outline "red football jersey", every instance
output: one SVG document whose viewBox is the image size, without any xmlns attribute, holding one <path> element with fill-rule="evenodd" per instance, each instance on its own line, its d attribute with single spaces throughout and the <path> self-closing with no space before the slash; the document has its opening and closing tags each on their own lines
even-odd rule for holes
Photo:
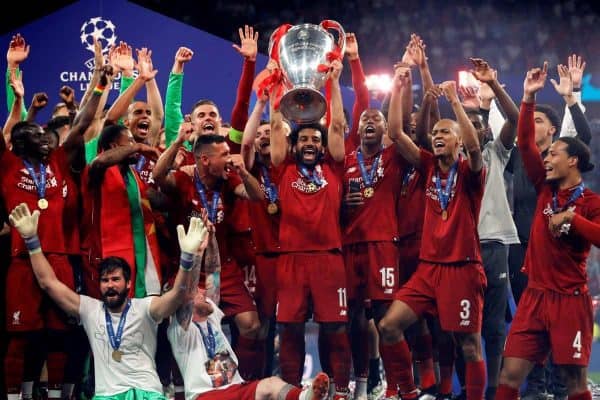
<svg viewBox="0 0 600 400">
<path fill-rule="evenodd" d="M 481 262 L 479 238 L 477 229 L 479 213 L 485 184 L 485 172 L 483 168 L 480 172 L 472 172 L 466 159 L 460 159 L 455 176 L 453 180 L 450 198 L 447 209 L 447 220 L 443 219 L 442 211 L 436 187 L 436 171 L 438 171 L 442 182 L 442 188 L 446 187 L 448 174 L 440 171 L 438 167 L 436 158 L 429 152 L 421 149 L 421 173 L 426 177 L 425 186 L 425 210 L 420 255 L 421 260 L 434 263 L 444 263 Z"/>
<path fill-rule="evenodd" d="M 251 172 L 253 176 L 257 179 L 264 194 L 265 200 L 261 201 L 248 201 L 250 220 L 252 228 L 252 236 L 256 249 L 256 253 L 276 253 L 281 251 L 279 240 L 280 218 L 281 217 L 279 196 L 276 204 L 278 209 L 275 214 L 268 214 L 267 209 L 269 203 L 265 180 L 260 163 L 255 162 Z M 273 166 L 268 166 L 267 170 L 269 181 L 273 186 L 275 175 Z"/>
<path fill-rule="evenodd" d="M 38 234 L 42 248 L 47 253 L 79 254 L 79 191 L 72 177 L 68 160 L 64 148 L 59 147 L 50 154 L 46 166 L 46 187 L 45 198 L 48 202 L 48 208 L 40 211 Z M 0 154 L 0 162 L 3 172 L 0 178 L 1 182 L 1 193 L 8 211 L 12 211 L 19 203 L 26 203 L 32 212 L 39 208 L 37 203 L 39 198 L 37 188 L 22 159 L 11 152 L 7 150 Z M 17 230 L 13 228 L 11 232 L 11 252 L 13 256 L 27 254 L 27 249 Z M 35 173 L 39 172 L 35 166 Z"/>
<path fill-rule="evenodd" d="M 398 225 L 399 237 L 402 238 L 416 234 L 420 237 L 422 233 L 425 208 L 425 177 L 421 171 L 410 166 L 404 169 L 401 179 L 400 192 L 396 205 L 396 210 L 398 218 Z"/>
<path fill-rule="evenodd" d="M 557 238 L 552 235 L 548 226 L 550 218 L 554 212 L 553 187 L 545 182 L 546 172 L 541 158 L 535 144 L 535 130 L 534 117 L 535 103 L 522 103 L 521 108 L 518 129 L 519 146 L 526 171 L 538 194 L 537 203 L 530 234 L 530 238 L 523 267 L 523 271 L 528 274 L 528 286 L 536 288 L 547 289 L 566 294 L 570 294 L 587 291 L 587 282 L 586 261 L 592 244 L 576 233 L 574 228 L 567 234 L 562 234 Z M 575 200 L 570 206 L 573 212 L 592 222 L 600 223 L 600 196 L 585 188 L 582 195 Z M 569 201 L 575 188 L 557 191 L 557 211 L 563 208 Z"/>
<path fill-rule="evenodd" d="M 341 233 L 339 216 L 343 189 L 342 181 L 344 172 L 344 163 L 335 161 L 328 156 L 314 168 L 314 172 L 322 182 L 321 187 L 312 188 L 309 181 L 302 175 L 295 161 L 289 158 L 279 167 L 276 180 L 281 203 L 281 217 L 279 237 L 282 251 L 289 252 L 321 251 L 335 249 L 341 249 Z"/>
<path fill-rule="evenodd" d="M 228 253 L 226 244 L 227 242 L 227 236 L 231 231 L 231 227 L 228 221 L 228 215 L 232 210 L 236 196 L 234 192 L 235 187 L 242 183 L 240 176 L 234 173 L 230 173 L 227 180 L 224 181 L 220 188 L 215 220 L 216 236 L 219 247 L 219 251 L 222 263 L 227 259 Z M 182 219 L 180 222 L 187 226 L 191 217 L 200 217 L 204 206 L 195 184 L 194 177 L 187 174 L 181 171 L 176 171 L 174 175 L 176 183 L 176 189 L 179 196 L 182 207 Z M 206 188 L 206 198 L 210 208 L 213 204 L 213 197 L 215 193 L 213 190 Z"/>
<path fill-rule="evenodd" d="M 361 242 L 382 241 L 392 241 L 398 239 L 398 220 L 396 212 L 396 204 L 400 189 L 402 172 L 405 162 L 398 152 L 396 146 L 389 146 L 382 151 L 373 180 L 373 194 L 371 198 L 365 197 L 365 183 L 363 179 L 360 166 L 358 162 L 356 150 L 347 155 L 345 161 L 344 194 L 359 191 L 363 192 L 363 205 L 344 212 L 343 229 L 343 245 Z M 377 156 L 364 160 L 366 175 L 371 177 L 371 168 Z"/>
</svg>

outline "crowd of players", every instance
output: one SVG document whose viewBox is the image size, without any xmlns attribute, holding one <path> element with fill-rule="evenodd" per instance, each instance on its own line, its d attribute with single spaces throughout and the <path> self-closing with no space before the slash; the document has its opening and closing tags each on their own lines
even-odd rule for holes
<svg viewBox="0 0 600 400">
<path fill-rule="evenodd" d="M 135 51 L 123 41 L 105 56 L 96 43 L 94 75 L 86 93 L 78 103 L 71 88 L 63 87 L 51 120 L 42 125 L 35 122 L 37 112 L 50 102 L 46 93 L 36 93 L 27 111 L 22 66 L 30 49 L 21 35 L 14 36 L 7 51 L 7 99 L 10 110 L 0 143 L 1 198 L 10 228 L 10 261 L 6 284 L 6 325 L 9 335 L 4 364 L 8 400 L 30 399 L 44 362 L 47 370 L 48 398 L 71 398 L 88 354 L 92 355 L 95 398 L 163 398 L 163 386 L 173 382 L 177 399 L 272 399 L 350 398 L 349 380 L 355 378 L 354 398 L 450 399 L 455 366 L 467 399 L 516 399 L 528 374 L 551 355 L 566 397 L 591 400 L 586 372 L 591 350 L 593 320 L 585 266 L 591 245 L 600 245 L 600 198 L 584 185 L 582 174 L 593 169 L 587 144 L 592 137 L 579 96 L 585 62 L 575 54 L 558 66 L 554 89 L 566 101 L 563 122 L 551 107 L 536 104 L 535 97 L 550 75 L 547 64 L 527 70 L 520 110 L 502 87 L 495 70 L 483 59 L 470 58 L 479 89 L 460 87 L 453 80 L 434 84 L 422 39 L 413 33 L 401 61 L 394 65 L 393 87 L 382 110 L 371 108 L 355 35 L 347 33 L 345 53 L 331 59 L 327 67 L 329 102 L 325 119 L 307 125 L 286 121 L 279 108 L 282 73 L 273 59 L 255 83 L 258 33 L 248 26 L 239 29 L 242 70 L 228 129 L 215 102 L 200 99 L 184 116 L 181 101 L 185 65 L 195 52 L 182 46 L 176 52 L 163 104 L 149 48 Z M 305 388 L 301 384 L 305 356 L 304 323 L 311 318 L 319 324 L 319 356 L 323 371 Z M 351 114 L 343 109 L 339 79 L 345 58 L 350 68 L 356 97 Z M 424 92 L 421 107 L 413 106 L 412 73 L 420 73 Z M 280 377 L 272 377 L 274 324 L 278 324 Z M 506 338 L 507 306 L 511 285 L 518 307 Z M 121 74 L 120 95 L 107 111 L 104 106 L 116 75 Z M 447 99 L 454 116 L 441 119 L 438 100 Z M 232 345 L 221 328 L 222 319 L 230 323 Z M 248 105 L 253 89 L 258 99 L 251 113 Z M 379 377 L 380 357 L 386 382 L 384 392 Z M 147 101 L 136 98 L 145 87 Z M 270 121 L 260 119 L 268 106 Z M 511 177 L 510 191 L 506 186 L 507 171 Z"/>
</svg>

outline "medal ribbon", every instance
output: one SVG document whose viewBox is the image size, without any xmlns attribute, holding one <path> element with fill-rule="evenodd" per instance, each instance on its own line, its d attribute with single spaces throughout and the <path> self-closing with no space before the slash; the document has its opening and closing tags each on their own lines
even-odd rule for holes
<svg viewBox="0 0 600 400">
<path fill-rule="evenodd" d="M 447 209 L 451 194 L 452 187 L 454 178 L 456 174 L 458 167 L 458 159 L 451 167 L 449 173 L 446 183 L 445 187 L 442 188 L 440 175 L 439 174 L 439 170 L 436 170 L 436 189 L 441 208 L 444 212 Z"/>
<path fill-rule="evenodd" d="M 210 322 L 207 321 L 207 328 L 208 334 L 204 333 L 199 323 L 194 322 L 198 328 L 202 337 L 207 352 L 210 359 L 213 359 L 216 353 L 216 338 L 211 326 Z"/>
<path fill-rule="evenodd" d="M 578 198 L 582 196 L 585 188 L 583 180 L 574 190 L 567 202 L 562 207 L 558 208 L 558 197 L 556 189 L 553 192 L 553 207 L 552 209 L 554 214 L 562 212 L 575 202 Z"/>
<path fill-rule="evenodd" d="M 137 162 L 136 163 L 135 167 L 136 171 L 141 172 L 141 170 L 143 167 L 145 163 L 146 159 L 143 155 L 140 155 Z"/>
<path fill-rule="evenodd" d="M 261 169 L 264 183 L 265 184 L 267 199 L 270 203 L 276 203 L 278 199 L 278 195 L 276 187 L 271 183 L 268 171 L 266 167 L 267 166 L 261 165 Z"/>
<path fill-rule="evenodd" d="M 357 158 L 362 177 L 364 183 L 366 187 L 372 187 L 374 182 L 375 177 L 382 154 L 381 151 L 374 160 L 371 166 L 369 173 L 367 173 L 362 152 L 361 152 L 360 147 L 357 151 Z"/>
<path fill-rule="evenodd" d="M 28 160 L 23 159 L 23 162 L 36 187 L 39 199 L 44 199 L 46 190 L 46 165 L 40 162 L 39 180 L 38 175 L 35 170 L 32 164 L 27 161 Z"/>
<path fill-rule="evenodd" d="M 402 188 L 403 190 L 407 190 L 407 187 L 411 176 L 415 170 L 414 166 L 411 165 L 404 173 L 402 180 Z"/>
<path fill-rule="evenodd" d="M 208 201 L 206 195 L 206 189 L 201 181 L 196 168 L 195 173 L 195 181 L 196 189 L 202 202 L 203 207 L 207 210 L 209 219 L 214 225 L 216 222 L 216 218 L 218 203 L 220 195 L 220 189 L 213 190 L 212 207 L 209 206 Z"/>
<path fill-rule="evenodd" d="M 126 320 L 126 317 L 131 305 L 131 301 L 132 300 L 128 299 L 124 309 L 120 317 L 119 323 L 117 329 L 116 336 L 113 328 L 112 321 L 110 314 L 104 305 L 105 318 L 109 340 L 111 345 L 114 350 L 118 350 L 120 346 L 122 339 L 123 332 Z"/>
<path fill-rule="evenodd" d="M 314 169 L 312 174 L 310 173 L 309 172 L 305 166 L 301 165 L 300 167 L 299 165 L 300 172 L 304 178 L 308 180 L 309 182 L 314 183 L 317 187 L 321 187 L 322 186 L 322 182 L 321 180 L 315 172 Z"/>
</svg>

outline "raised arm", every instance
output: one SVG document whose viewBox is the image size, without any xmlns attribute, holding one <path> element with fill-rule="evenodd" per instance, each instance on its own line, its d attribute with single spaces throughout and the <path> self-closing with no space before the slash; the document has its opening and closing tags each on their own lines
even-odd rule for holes
<svg viewBox="0 0 600 400">
<path fill-rule="evenodd" d="M 348 140 L 352 143 L 346 148 L 355 149 L 360 143 L 360 139 L 357 134 L 360 117 L 363 111 L 369 108 L 369 103 L 370 97 L 368 89 L 366 85 L 366 79 L 359 56 L 358 43 L 354 33 L 346 33 L 346 44 L 345 53 L 350 65 L 352 80 L 352 85 L 354 90 L 355 96 L 352 113 L 352 118 Z"/>
<path fill-rule="evenodd" d="M 414 63 L 418 66 L 423 90 L 424 99 L 428 91 L 436 87 L 433 80 L 428 63 L 428 59 L 425 52 L 426 46 L 420 35 L 412 34 L 408 49 L 408 53 L 412 59 Z M 440 118 L 440 114 L 438 104 L 439 103 L 435 102 L 431 104 L 430 113 L 430 120 L 434 125 Z"/>
<path fill-rule="evenodd" d="M 167 148 L 174 142 L 178 134 L 180 125 L 184 120 L 183 114 L 181 110 L 182 104 L 182 89 L 184 74 L 184 65 L 192 59 L 194 52 L 188 48 L 184 47 L 180 47 L 176 52 L 165 95 L 165 121 L 164 125 L 165 131 L 165 139 Z"/>
<path fill-rule="evenodd" d="M 190 138 L 193 132 L 193 127 L 188 115 L 188 120 L 183 122 L 180 126 L 178 135 L 169 147 L 162 153 L 152 171 L 155 182 L 164 190 L 168 191 L 174 189 L 176 185 L 176 182 L 172 172 L 171 173 L 172 166 L 175 160 L 180 147 Z"/>
<path fill-rule="evenodd" d="M 341 92 L 339 80 L 343 66 L 340 60 L 334 60 L 330 66 L 330 74 L 329 78 L 331 83 L 331 118 L 328 130 L 328 142 L 327 146 L 329 153 L 334 160 L 338 162 L 343 162 L 345 158 L 344 133 L 345 121 Z"/>
<path fill-rule="evenodd" d="M 566 66 L 558 64 L 557 69 L 559 77 L 559 84 L 553 78 L 551 81 L 558 94 L 562 96 L 565 101 L 567 109 L 569 110 L 569 115 L 575 127 L 576 136 L 585 143 L 589 144 L 591 137 L 591 130 L 587 121 L 577 102 L 577 100 L 573 92 L 574 84 L 571 70 Z M 561 136 L 564 136 L 562 131 L 561 127 Z"/>
<path fill-rule="evenodd" d="M 475 128 L 468 117 L 458 97 L 458 95 L 455 81 L 446 81 L 441 84 L 440 87 L 451 106 L 454 113 L 461 132 L 462 143 L 467 154 L 470 169 L 474 172 L 479 172 L 483 167 L 483 163 L 481 149 Z"/>
<path fill-rule="evenodd" d="M 81 99 L 80 104 L 81 109 L 89 99 L 92 94 L 94 88 L 98 83 L 100 78 L 101 68 L 105 64 L 105 60 L 102 51 L 102 46 L 100 42 L 97 38 L 93 38 L 94 48 L 94 71 L 85 92 Z M 109 54 L 115 50 L 113 45 L 109 50 Z M 113 69 L 113 73 L 115 74 L 118 72 Z"/>
<path fill-rule="evenodd" d="M 77 114 L 74 120 L 69 133 L 63 144 L 63 146 L 69 157 L 69 162 L 73 171 L 82 171 L 85 166 L 85 152 L 83 135 L 90 126 L 95 117 L 98 106 L 102 95 L 110 81 L 113 71 L 111 65 L 106 65 L 102 67 L 100 79 L 98 84 L 94 90 L 91 98 L 87 101 L 85 105 Z"/>
<path fill-rule="evenodd" d="M 229 162 L 239 175 L 242 180 L 242 184 L 238 185 L 234 190 L 236 194 L 240 197 L 252 200 L 264 200 L 264 192 L 261 190 L 260 185 L 255 177 L 249 173 L 245 166 L 243 158 L 240 154 L 232 154 Z"/>
<path fill-rule="evenodd" d="M 507 118 L 503 127 L 500 133 L 500 139 L 506 149 L 513 148 L 516 136 L 516 129 L 519 116 L 519 112 L 517 107 L 508 94 L 504 89 L 497 79 L 497 74 L 495 70 L 491 68 L 485 60 L 476 58 L 471 58 L 474 68 L 471 72 L 478 81 L 486 84 L 490 87 L 499 103 L 500 107 L 505 114 Z"/>
<path fill-rule="evenodd" d="M 6 85 L 7 89 L 6 93 L 7 97 L 7 103 L 8 111 L 11 112 L 12 106 L 14 99 L 12 90 L 8 90 L 10 83 L 10 77 L 11 71 L 16 71 L 17 75 L 21 73 L 19 70 L 20 64 L 26 60 L 29 54 L 30 46 L 26 44 L 25 40 L 18 32 L 10 41 L 7 53 L 7 64 Z M 26 106 L 22 102 L 20 112 L 20 120 L 25 120 L 27 113 Z"/>
<path fill-rule="evenodd" d="M 243 29 L 239 28 L 240 45 L 233 44 L 233 47 L 243 56 L 244 60 L 242 71 L 238 85 L 235 103 L 231 115 L 231 129 L 229 133 L 229 139 L 237 145 L 241 144 L 243 132 L 248 118 L 249 103 L 251 94 L 255 71 L 256 57 L 258 50 L 258 32 L 254 31 L 253 27 L 245 25 Z"/>
<path fill-rule="evenodd" d="M 32 101 L 27 113 L 26 121 L 35 122 L 38 112 L 48 105 L 48 94 L 41 92 L 43 93 L 35 93 L 32 99 Z"/>
<path fill-rule="evenodd" d="M 244 129 L 241 145 L 241 154 L 244 162 L 247 169 L 252 170 L 255 159 L 255 151 L 254 142 L 256 138 L 257 131 L 260 125 L 261 118 L 267 103 L 268 99 L 265 95 L 257 101 Z"/>
<path fill-rule="evenodd" d="M 13 101 L 10 114 L 3 128 L 4 144 L 5 148 L 11 148 L 11 133 L 13 126 L 21 120 L 21 111 L 24 100 L 24 86 L 22 80 L 22 72 L 20 73 L 14 69 L 10 71 L 10 85 L 13 96 Z"/>
<path fill-rule="evenodd" d="M 570 73 L 573 85 L 573 96 L 575 100 L 582 112 L 585 112 L 585 108 L 582 103 L 581 98 L 581 87 L 583 75 L 586 66 L 586 62 L 579 56 L 575 54 L 568 57 L 568 69 Z M 575 137 L 578 133 L 574 118 L 573 117 L 570 110 L 571 107 L 567 104 L 565 104 L 565 110 L 561 125 L 560 136 L 568 136 Z"/>
<path fill-rule="evenodd" d="M 9 217 L 10 222 L 23 239 L 28 249 L 33 270 L 39 285 L 60 308 L 68 314 L 74 316 L 78 316 L 80 299 L 79 295 L 58 279 L 52 267 L 49 263 L 42 251 L 39 239 L 37 235 L 38 220 L 40 214 L 39 210 L 35 210 L 32 215 L 26 203 L 21 203 L 12 211 Z"/>
<path fill-rule="evenodd" d="M 198 274 L 193 272 L 194 269 L 199 269 L 199 266 L 195 266 L 194 259 L 201 259 L 208 242 L 207 228 L 200 218 L 191 217 L 187 234 L 185 231 L 183 225 L 177 225 L 177 231 L 178 239 L 181 252 L 180 259 L 180 267 L 175 278 L 174 284 L 172 289 L 161 296 L 153 297 L 149 310 L 150 314 L 155 321 L 159 321 L 173 314 L 178 308 L 184 300 L 189 289 L 197 278 Z"/>
<path fill-rule="evenodd" d="M 409 84 L 408 73 L 408 68 L 397 64 L 395 67 L 395 71 L 390 99 L 388 115 L 388 134 L 390 138 L 395 144 L 398 150 L 407 161 L 416 167 L 420 166 L 420 149 L 405 132 L 403 128 L 402 105 L 402 90 L 412 90 L 405 87 Z"/>
<path fill-rule="evenodd" d="M 279 109 L 275 107 L 279 90 L 279 86 L 277 85 L 271 90 L 269 99 L 270 109 L 270 120 L 271 130 L 270 137 L 271 159 L 272 164 L 276 167 L 282 164 L 286 158 L 288 150 L 288 145 L 286 133 L 286 124 L 284 121 L 283 116 Z M 270 60 L 267 66 L 272 75 L 279 73 L 277 64 L 274 60 Z"/>
<path fill-rule="evenodd" d="M 437 86 L 433 86 L 432 88 L 426 91 L 423 99 L 421 108 L 419 111 L 416 124 L 415 134 L 416 144 L 420 147 L 430 151 L 432 150 L 429 134 L 439 119 L 432 120 L 432 114 L 431 110 L 433 107 L 437 107 L 439 97 L 442 96 L 442 91 Z"/>
<path fill-rule="evenodd" d="M 543 68 L 534 68 L 529 70 L 524 81 L 524 93 L 521 106 L 518 125 L 518 136 L 517 143 L 522 156 L 524 166 L 530 180 L 534 184 L 537 190 L 543 184 L 545 176 L 545 169 L 538 149 L 535 142 L 535 126 L 534 117 L 536 93 L 544 87 L 547 76 L 547 62 L 544 62 Z"/>
<path fill-rule="evenodd" d="M 151 129 L 148 143 L 154 146 L 158 146 L 160 141 L 160 132 L 164 116 L 164 109 L 162 99 L 155 77 L 154 78 L 147 80 L 145 84 L 148 104 L 151 110 Z M 152 60 L 152 51 L 143 47 L 141 50 L 138 50 L 138 66 L 140 71 L 154 71 Z"/>
<path fill-rule="evenodd" d="M 128 88 L 123 92 L 122 92 L 109 110 L 106 117 L 106 123 L 116 124 L 122 116 L 127 115 L 127 110 L 137 94 L 146 83 L 148 81 L 155 78 L 157 71 L 148 69 L 149 65 L 146 63 L 137 63 L 141 69 L 138 76 Z M 120 66 L 120 70 L 128 69 L 131 63 L 133 63 L 133 58 L 130 56 L 131 48 L 125 44 L 119 47 L 119 53 L 117 58 L 117 62 Z"/>
</svg>

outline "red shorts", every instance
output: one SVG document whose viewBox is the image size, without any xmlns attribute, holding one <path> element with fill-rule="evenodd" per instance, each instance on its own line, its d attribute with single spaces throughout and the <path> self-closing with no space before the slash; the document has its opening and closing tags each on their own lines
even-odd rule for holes
<svg viewBox="0 0 600 400">
<path fill-rule="evenodd" d="M 366 300 L 393 300 L 393 295 L 399 287 L 398 254 L 398 248 L 394 242 L 365 242 L 344 246 L 344 261 L 347 279 L 348 300 L 362 303 Z"/>
<path fill-rule="evenodd" d="M 99 259 L 95 259 L 91 260 L 88 254 L 82 254 L 83 264 L 83 270 L 84 294 L 93 298 L 97 299 L 101 299 L 100 286 L 100 282 L 99 271 L 98 267 Z"/>
<path fill-rule="evenodd" d="M 221 276 L 220 301 L 219 306 L 226 317 L 232 317 L 243 312 L 252 311 L 256 311 L 256 305 L 248 289 L 245 285 L 242 271 L 233 259 L 222 260 L 221 271 Z"/>
<path fill-rule="evenodd" d="M 311 304 L 315 322 L 347 322 L 347 303 L 346 280 L 342 254 L 338 251 L 333 252 L 321 251 L 308 253 L 289 253 L 280 255 L 277 270 L 277 297 L 278 301 L 276 314 L 278 322 L 305 322 L 309 316 L 309 309 Z"/>
<path fill-rule="evenodd" d="M 587 366 L 589 362 L 593 335 L 593 315 L 591 298 L 589 294 L 570 295 L 562 294 L 546 290 L 527 288 L 522 295 L 508 335 L 504 353 L 504 357 L 514 357 L 523 359 L 536 363 L 543 363 L 550 351 L 554 362 L 558 365 L 574 365 Z"/>
<path fill-rule="evenodd" d="M 254 381 L 250 381 L 239 384 L 234 384 L 222 390 L 213 390 L 200 394 L 195 400 L 254 400 L 256 395 L 256 388 L 260 381 L 258 379 Z"/>
<path fill-rule="evenodd" d="M 444 265 L 421 262 L 409 281 L 396 292 L 395 299 L 405 302 L 419 318 L 425 314 L 438 315 L 442 329 L 451 332 L 458 332 L 475 333 L 481 331 L 484 291 L 487 283 L 483 267 L 477 263 L 472 263 L 456 265 Z"/>
<path fill-rule="evenodd" d="M 238 233 L 231 235 L 234 237 L 229 241 L 230 246 L 228 249 L 231 256 L 242 270 L 244 277 L 244 282 L 251 294 L 254 295 L 256 288 L 256 273 L 255 246 L 250 232 L 245 232 L 243 233 Z"/>
<path fill-rule="evenodd" d="M 9 332 L 24 332 L 38 330 L 45 328 L 56 330 L 69 330 L 68 316 L 42 291 L 35 278 L 29 258 L 13 257 L 7 272 L 6 285 L 6 327 Z M 75 286 L 72 266 L 69 262 L 67 255 L 57 254 L 47 254 L 46 256 L 58 279 L 74 291 Z"/>
<path fill-rule="evenodd" d="M 274 316 L 277 302 L 277 266 L 279 255 L 268 255 L 256 254 L 256 290 L 254 295 L 258 310 L 260 316 L 269 318 Z"/>
<path fill-rule="evenodd" d="M 419 263 L 419 257 L 421 240 L 421 236 L 416 234 L 415 234 L 401 238 L 398 243 L 399 254 L 400 286 L 407 282 L 416 270 Z"/>
</svg>

